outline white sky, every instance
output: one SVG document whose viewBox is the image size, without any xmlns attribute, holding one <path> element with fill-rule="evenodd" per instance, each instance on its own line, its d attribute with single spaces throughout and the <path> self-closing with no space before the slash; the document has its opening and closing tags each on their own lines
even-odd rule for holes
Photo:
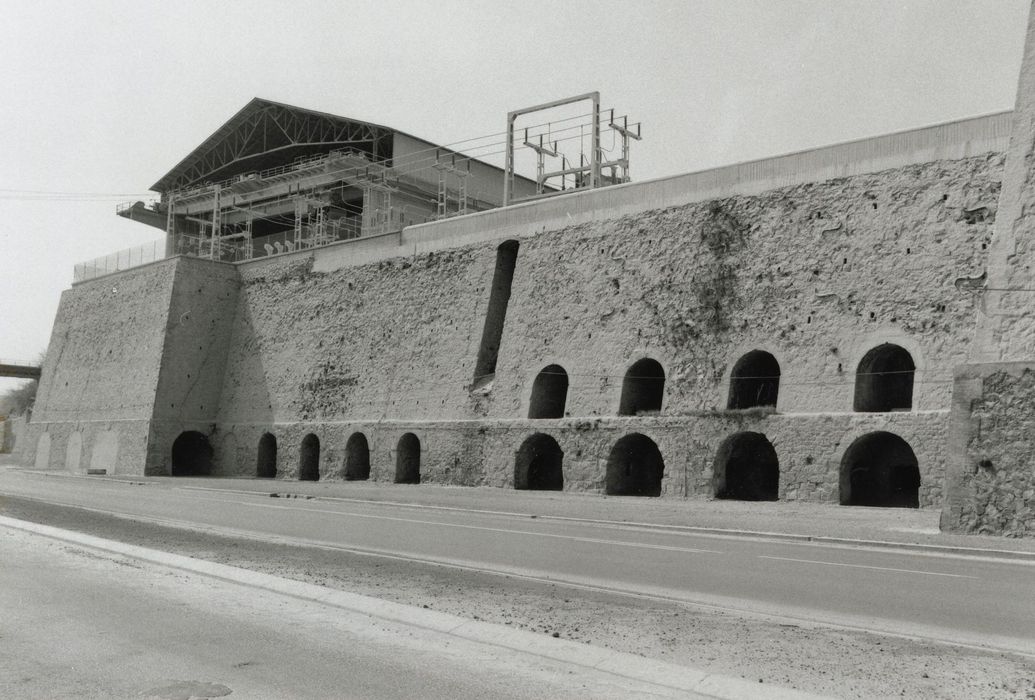
<svg viewBox="0 0 1035 700">
<path fill-rule="evenodd" d="M 114 216 L 115 203 L 136 198 L 254 96 L 391 126 L 440 144 L 501 132 L 510 110 L 593 90 L 602 92 L 602 103 L 643 122 L 645 140 L 633 143 L 632 177 L 641 180 L 1012 108 L 1027 18 L 1027 0 L 743 0 L 539 1 L 353 0 L 349 2 L 192 1 L 64 2 L 0 1 L 0 358 L 33 359 L 45 349 L 62 290 L 70 286 L 74 263 L 154 240 L 161 231 Z M 90 193 L 79 201 L 28 191 Z M 19 383 L 0 378 L 0 392 Z"/>
</svg>

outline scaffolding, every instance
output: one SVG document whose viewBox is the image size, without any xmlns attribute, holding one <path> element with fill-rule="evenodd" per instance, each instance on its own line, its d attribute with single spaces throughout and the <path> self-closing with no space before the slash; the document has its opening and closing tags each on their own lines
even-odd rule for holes
<svg viewBox="0 0 1035 700">
<path fill-rule="evenodd" d="M 466 159 L 464 169 L 456 166 L 456 154 L 451 154 L 448 161 L 442 159 L 441 154 L 436 152 L 436 160 L 432 167 L 438 172 L 435 220 L 469 213 L 468 184 L 468 179 L 470 175 L 470 159 Z M 453 176 L 456 180 L 455 197 L 456 210 L 450 213 L 450 199 L 449 176 Z"/>
</svg>

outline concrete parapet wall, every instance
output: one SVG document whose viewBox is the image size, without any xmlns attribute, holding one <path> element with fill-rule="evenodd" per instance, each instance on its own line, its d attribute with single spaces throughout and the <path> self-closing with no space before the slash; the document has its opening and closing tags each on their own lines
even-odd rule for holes
<svg viewBox="0 0 1035 700">
<path fill-rule="evenodd" d="M 415 253 L 424 252 L 486 240 L 501 240 L 598 220 L 728 197 L 757 195 L 771 190 L 895 169 L 942 160 L 959 160 L 990 152 L 1005 152 L 1009 142 L 1012 112 L 1004 112 L 942 124 L 687 174 L 581 192 L 406 228 L 402 236 L 402 245 Z"/>
<path fill-rule="evenodd" d="M 943 507 L 942 524 L 943 529 L 985 534 L 1003 534 L 1013 536 L 1035 536 L 1035 361 L 965 365 L 957 369 L 951 413 L 950 450 L 951 459 L 947 472 L 947 496 Z"/>
</svg>

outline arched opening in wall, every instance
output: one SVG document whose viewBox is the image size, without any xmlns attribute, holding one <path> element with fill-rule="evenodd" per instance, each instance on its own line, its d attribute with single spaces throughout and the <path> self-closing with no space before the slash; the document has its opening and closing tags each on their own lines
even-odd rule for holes
<svg viewBox="0 0 1035 700">
<path fill-rule="evenodd" d="M 715 497 L 721 499 L 756 501 L 777 500 L 779 484 L 779 465 L 775 449 L 765 435 L 755 432 L 741 432 L 730 436 L 721 445 L 717 453 L 713 468 L 713 484 Z"/>
<path fill-rule="evenodd" d="M 914 362 L 909 352 L 897 345 L 886 343 L 869 350 L 860 362 L 857 369 L 854 402 L 854 410 L 860 412 L 882 412 L 900 410 L 910 410 L 912 406 L 915 366 Z"/>
<path fill-rule="evenodd" d="M 493 276 L 483 331 L 476 363 L 473 381 L 476 385 L 489 379 L 495 373 L 508 304 L 510 298 L 519 244 L 517 240 L 508 240 L 498 246 L 496 264 Z"/>
<path fill-rule="evenodd" d="M 82 432 L 76 431 L 70 434 L 66 447 L 65 464 L 65 469 L 70 472 L 74 473 L 80 471 L 80 466 L 82 454 Z"/>
<path fill-rule="evenodd" d="M 539 372 L 533 383 L 529 406 L 528 419 L 552 419 L 564 417 L 565 407 L 569 381 L 568 376 L 564 368 L 558 365 L 549 365 Z"/>
<path fill-rule="evenodd" d="M 367 439 L 363 433 L 357 432 L 350 437 L 346 445 L 345 454 L 345 468 L 344 479 L 349 480 L 369 480 L 370 472 L 369 447 Z"/>
<path fill-rule="evenodd" d="M 628 370 L 624 378 L 618 414 L 622 416 L 631 416 L 650 411 L 660 411 L 663 399 L 665 376 L 664 370 L 658 361 L 648 358 L 644 358 L 633 364 Z"/>
<path fill-rule="evenodd" d="M 309 433 L 302 439 L 300 450 L 299 475 L 299 480 L 318 481 L 320 477 L 319 469 L 320 457 L 320 440 L 315 434 Z"/>
<path fill-rule="evenodd" d="M 921 482 L 918 461 L 911 447 L 904 439 L 890 432 L 880 431 L 865 435 L 855 440 L 846 451 L 842 459 L 840 471 L 840 504 L 845 505 L 919 508 L 918 490 Z"/>
<path fill-rule="evenodd" d="M 173 443 L 171 453 L 171 476 L 199 476 L 208 475 L 212 472 L 213 458 L 213 450 L 206 435 L 196 431 L 185 431 L 179 435 Z"/>
<path fill-rule="evenodd" d="M 538 433 L 529 437 L 523 442 L 516 455 L 514 478 L 514 489 L 563 491 L 563 452 L 554 438 L 546 434 Z"/>
<path fill-rule="evenodd" d="M 398 442 L 396 452 L 396 464 L 395 483 L 402 484 L 420 484 L 421 443 L 417 436 L 412 433 L 405 433 Z"/>
<path fill-rule="evenodd" d="M 49 433 L 44 432 L 39 435 L 37 442 L 34 464 L 35 469 L 40 470 L 45 470 L 50 468 L 50 460 L 51 438 Z"/>
<path fill-rule="evenodd" d="M 781 372 L 779 364 L 772 354 L 759 350 L 754 350 L 739 358 L 731 373 L 728 401 L 728 409 L 744 409 L 756 407 L 776 406 Z"/>
<path fill-rule="evenodd" d="M 605 494 L 610 495 L 660 497 L 664 467 L 664 462 L 659 449 L 653 440 L 641 434 L 634 433 L 625 436 L 615 443 L 608 458 L 606 473 Z"/>
<path fill-rule="evenodd" d="M 267 432 L 261 436 L 258 444 L 256 474 L 257 478 L 275 478 L 277 474 L 277 442 L 276 437 L 272 434 Z"/>
<path fill-rule="evenodd" d="M 102 473 L 113 474 L 117 473 L 119 442 L 118 432 L 108 430 L 97 433 L 94 438 L 89 467 L 89 471 L 93 473 Z"/>
</svg>

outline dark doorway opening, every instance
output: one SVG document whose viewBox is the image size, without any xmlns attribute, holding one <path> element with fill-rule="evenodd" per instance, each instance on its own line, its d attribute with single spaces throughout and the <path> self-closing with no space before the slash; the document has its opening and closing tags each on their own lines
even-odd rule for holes
<svg viewBox="0 0 1035 700">
<path fill-rule="evenodd" d="M 213 450 L 206 436 L 198 431 L 187 431 L 180 434 L 172 445 L 171 462 L 171 476 L 201 476 L 211 474 L 212 468 Z"/>
<path fill-rule="evenodd" d="M 741 357 L 735 365 L 731 373 L 728 403 L 728 409 L 744 409 L 756 407 L 776 406 L 781 372 L 779 364 L 773 355 L 764 351 L 754 350 Z"/>
<path fill-rule="evenodd" d="M 713 469 L 713 483 L 715 497 L 721 499 L 756 501 L 777 500 L 779 484 L 779 465 L 775 449 L 765 435 L 755 432 L 741 432 L 728 437 L 722 444 L 717 453 Z"/>
<path fill-rule="evenodd" d="M 497 257 L 478 356 L 476 362 L 473 380 L 475 384 L 486 380 L 495 373 L 508 305 L 510 297 L 519 244 L 517 240 L 508 240 L 498 246 Z"/>
<path fill-rule="evenodd" d="M 911 356 L 906 350 L 897 345 L 886 343 L 871 349 L 861 360 L 857 369 L 854 402 L 854 410 L 860 412 L 881 412 L 911 409 L 914 383 L 915 365 Z"/>
<path fill-rule="evenodd" d="M 628 370 L 624 378 L 618 414 L 624 416 L 632 416 L 642 412 L 655 411 L 660 411 L 662 404 L 664 390 L 665 374 L 663 369 L 658 362 L 650 358 L 644 358 L 633 364 Z"/>
<path fill-rule="evenodd" d="M 856 439 L 846 451 L 841 462 L 840 481 L 840 504 L 845 505 L 919 508 L 918 492 L 921 481 L 917 458 L 909 444 L 900 437 L 892 433 L 881 431 L 868 434 Z"/>
<path fill-rule="evenodd" d="M 395 483 L 402 484 L 420 484 L 420 476 L 421 444 L 417 436 L 412 433 L 406 433 L 400 439 L 397 445 Z"/>
<path fill-rule="evenodd" d="M 612 448 L 607 463 L 605 493 L 609 495 L 645 496 L 655 497 L 660 496 L 664 469 L 664 463 L 659 449 L 653 440 L 641 434 L 634 433 L 621 438 Z"/>
<path fill-rule="evenodd" d="M 541 490 L 550 490 L 559 491 L 563 490 L 563 452 L 554 438 L 546 434 L 538 433 L 529 437 L 523 442 L 516 455 L 514 478 L 515 489 Z"/>
<path fill-rule="evenodd" d="M 529 406 L 528 419 L 555 419 L 564 417 L 565 407 L 569 381 L 566 371 L 560 365 L 549 365 L 539 372 L 534 381 Z"/>
<path fill-rule="evenodd" d="M 358 431 L 350 437 L 346 445 L 345 454 L 345 468 L 344 479 L 349 480 L 368 480 L 370 475 L 369 445 L 365 435 Z"/>
<path fill-rule="evenodd" d="M 256 476 L 259 478 L 275 478 L 277 473 L 277 441 L 275 436 L 270 433 L 264 433 L 260 438 L 258 446 Z"/>
<path fill-rule="evenodd" d="M 309 433 L 304 437 L 301 444 L 300 455 L 299 480 L 318 481 L 320 477 L 319 469 L 320 455 L 320 442 L 318 437 L 314 434 Z"/>
</svg>

